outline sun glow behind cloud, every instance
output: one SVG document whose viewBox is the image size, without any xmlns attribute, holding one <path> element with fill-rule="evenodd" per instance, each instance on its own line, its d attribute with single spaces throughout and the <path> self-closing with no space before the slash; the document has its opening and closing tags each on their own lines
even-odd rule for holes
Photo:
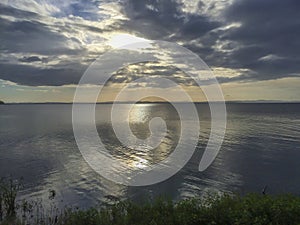
<svg viewBox="0 0 300 225">
<path fill-rule="evenodd" d="M 129 34 L 121 33 L 122 34 L 117 34 L 115 35 L 109 40 L 108 45 L 112 46 L 111 47 L 120 49 L 125 48 L 127 49 L 130 48 L 132 49 L 136 47 L 135 46 L 139 48 L 141 47 L 145 48 L 149 46 L 150 46 L 151 41 L 143 38 L 137 37 L 133 35 Z"/>
</svg>

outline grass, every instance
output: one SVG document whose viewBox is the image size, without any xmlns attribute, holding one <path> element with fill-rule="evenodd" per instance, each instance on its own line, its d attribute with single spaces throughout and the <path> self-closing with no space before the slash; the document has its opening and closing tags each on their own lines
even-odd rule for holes
<svg viewBox="0 0 300 225">
<path fill-rule="evenodd" d="M 6 218 L 10 218 L 15 217 L 16 213 L 16 197 L 18 192 L 21 188 L 22 186 L 20 181 L 11 179 L 7 179 L 1 178 L 0 181 L 0 221 L 2 220 L 5 215 Z"/>
<path fill-rule="evenodd" d="M 222 195 L 210 195 L 204 198 L 193 198 L 174 202 L 169 199 L 161 198 L 151 201 L 150 200 L 140 204 L 129 201 L 125 201 L 119 202 L 111 206 L 90 208 L 85 210 L 70 208 L 59 210 L 54 206 L 45 213 L 42 203 L 22 201 L 21 203 L 16 203 L 16 194 L 20 187 L 19 182 L 10 181 L 6 181 L 4 185 L 2 180 L 1 190 L 0 193 L 2 220 L 3 225 L 65 225 L 249 225 L 283 225 L 300 224 L 300 197 L 287 194 L 274 196 L 257 194 L 248 194 L 244 196 L 224 194 Z M 52 197 L 56 194 L 51 191 L 50 193 Z M 9 197 L 9 200 L 4 200 Z"/>
</svg>

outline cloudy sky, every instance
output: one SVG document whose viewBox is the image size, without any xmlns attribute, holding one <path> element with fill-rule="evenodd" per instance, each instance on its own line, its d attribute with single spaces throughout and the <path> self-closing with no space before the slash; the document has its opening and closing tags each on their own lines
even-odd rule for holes
<svg viewBox="0 0 300 225">
<path fill-rule="evenodd" d="M 85 0 L 68 0 L 64 1 L 54 0 L 5 0 L 0 2 L 0 99 L 9 102 L 68 102 L 72 101 L 75 88 L 85 70 L 98 57 L 124 43 L 136 40 L 160 40 L 177 43 L 199 55 L 214 72 L 223 90 L 226 100 L 267 100 L 300 101 L 300 2 L 296 0 L 152 0 Z M 135 74 L 146 70 L 153 74 L 162 74 L 166 76 L 177 76 L 181 79 L 180 71 L 175 69 L 153 64 L 136 64 L 118 71 L 112 83 L 116 84 L 129 82 Z M 118 87 L 104 93 L 103 101 L 111 100 Z M 196 93 L 194 85 L 181 80 L 184 87 L 192 93 Z M 194 100 L 202 100 L 201 97 L 193 96 Z"/>
</svg>

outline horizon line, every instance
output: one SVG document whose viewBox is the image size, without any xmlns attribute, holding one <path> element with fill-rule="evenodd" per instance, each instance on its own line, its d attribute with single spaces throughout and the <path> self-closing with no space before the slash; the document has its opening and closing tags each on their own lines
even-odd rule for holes
<svg viewBox="0 0 300 225">
<path fill-rule="evenodd" d="M 133 104 L 131 103 L 138 104 L 164 104 L 175 103 L 186 104 L 190 103 L 199 104 L 218 103 L 222 103 L 222 101 L 215 101 L 211 102 L 205 101 L 195 101 L 191 102 L 179 101 L 170 102 L 166 101 L 140 101 L 136 102 L 130 101 L 107 101 L 103 102 L 95 102 L 97 103 L 89 102 L 76 102 L 75 104 Z M 273 100 L 230 100 L 228 101 L 224 101 L 225 105 L 227 103 L 293 103 L 300 104 L 300 101 L 293 101 Z M 73 102 L 4 102 L 3 106 L 4 105 L 11 104 L 73 104 L 75 103 Z"/>
</svg>

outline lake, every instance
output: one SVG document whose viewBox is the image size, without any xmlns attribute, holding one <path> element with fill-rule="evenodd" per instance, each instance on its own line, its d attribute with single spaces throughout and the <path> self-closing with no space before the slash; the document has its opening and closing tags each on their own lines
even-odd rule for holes
<svg viewBox="0 0 300 225">
<path fill-rule="evenodd" d="M 175 200 L 193 196 L 201 196 L 208 191 L 219 192 L 235 192 L 243 194 L 249 192 L 260 192 L 267 185 L 267 193 L 274 194 L 287 192 L 300 195 L 300 104 L 278 103 L 229 103 L 227 107 L 228 116 L 226 133 L 222 147 L 216 159 L 210 167 L 202 173 L 198 171 L 199 161 L 208 140 L 210 129 L 210 112 L 207 104 L 196 104 L 201 126 L 201 133 L 195 153 L 191 159 L 181 171 L 164 182 L 144 187 L 129 187 L 113 183 L 94 172 L 84 160 L 76 144 L 72 127 L 72 104 L 12 104 L 0 105 L 0 177 L 6 177 L 10 175 L 15 178 L 24 177 L 24 187 L 18 198 L 37 199 L 47 201 L 49 189 L 56 190 L 55 204 L 59 205 L 68 205 L 86 207 L 101 203 L 110 203 L 115 199 L 128 199 L 137 200 L 142 198 L 163 195 L 168 196 Z M 168 156 L 176 145 L 180 134 L 180 123 L 178 115 L 172 106 L 168 104 L 147 104 L 137 104 L 132 111 L 131 120 L 131 131 L 140 138 L 146 138 L 150 132 L 147 123 L 153 117 L 160 116 L 167 122 L 167 133 L 160 146 L 151 152 L 140 149 L 139 151 L 127 150 L 124 155 L 124 147 L 117 139 L 111 126 L 110 116 L 111 104 L 97 104 L 96 109 L 96 122 L 99 135 L 106 147 L 112 151 L 114 156 L 119 157 L 126 161 L 131 165 L 138 165 L 141 159 L 155 164 Z"/>
</svg>

